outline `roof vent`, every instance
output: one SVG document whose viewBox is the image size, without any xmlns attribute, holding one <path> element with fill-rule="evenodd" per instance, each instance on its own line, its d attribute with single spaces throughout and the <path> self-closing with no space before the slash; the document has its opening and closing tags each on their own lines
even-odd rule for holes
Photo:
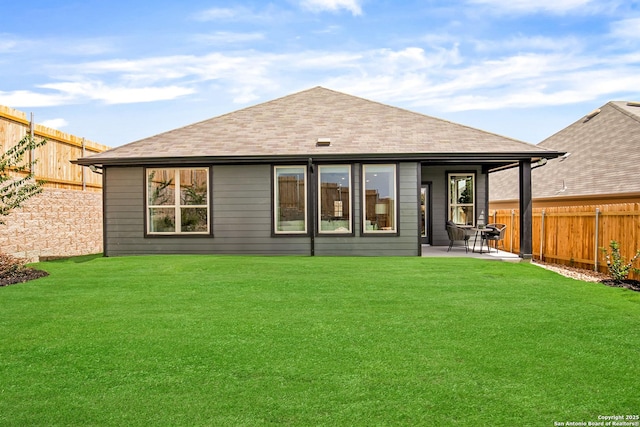
<svg viewBox="0 0 640 427">
<path fill-rule="evenodd" d="M 600 109 L 596 109 L 594 110 L 585 116 L 585 118 L 584 122 L 586 122 L 590 120 L 594 117 L 598 115 L 601 111 Z"/>
<path fill-rule="evenodd" d="M 329 138 L 318 138 L 317 141 L 316 146 L 330 146 L 331 142 L 331 139 Z"/>
<path fill-rule="evenodd" d="M 640 107 L 640 102 L 627 102 L 627 106 L 636 107 Z"/>
</svg>

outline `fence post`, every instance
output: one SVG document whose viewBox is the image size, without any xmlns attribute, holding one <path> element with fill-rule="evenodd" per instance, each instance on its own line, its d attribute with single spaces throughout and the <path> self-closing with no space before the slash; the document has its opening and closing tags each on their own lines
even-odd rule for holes
<svg viewBox="0 0 640 427">
<path fill-rule="evenodd" d="M 542 209 L 541 214 L 541 220 L 540 241 L 540 255 L 539 255 L 541 262 L 543 259 L 543 253 L 544 239 L 545 219 L 545 209 Z"/>
<path fill-rule="evenodd" d="M 81 166 L 82 180 L 82 191 L 86 191 L 86 171 L 85 173 L 86 168 L 85 166 Z M 82 139 L 82 158 L 86 157 L 86 144 L 84 136 Z"/>
<path fill-rule="evenodd" d="M 600 209 L 596 207 L 595 214 L 595 238 L 594 259 L 594 270 L 598 272 L 598 258 L 599 228 L 599 223 Z"/>
<path fill-rule="evenodd" d="M 30 164 L 29 169 L 35 178 L 36 172 L 36 168 L 35 149 L 31 148 L 29 153 L 30 159 Z M 34 116 L 32 112 L 30 113 L 30 117 L 29 130 L 30 140 L 33 141 L 34 137 L 34 122 L 33 120 Z"/>
<path fill-rule="evenodd" d="M 513 252 L 513 248 L 514 228 L 514 224 L 515 210 L 513 209 L 511 210 L 510 237 L 510 252 L 514 253 Z"/>
</svg>

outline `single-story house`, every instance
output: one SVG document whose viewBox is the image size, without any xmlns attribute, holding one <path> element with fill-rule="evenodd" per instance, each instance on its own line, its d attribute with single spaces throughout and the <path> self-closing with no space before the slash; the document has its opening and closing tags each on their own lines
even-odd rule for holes
<svg viewBox="0 0 640 427">
<path fill-rule="evenodd" d="M 549 161 L 545 166 L 533 171 L 532 197 L 534 206 L 542 208 L 558 206 L 585 206 L 622 203 L 640 203 L 640 181 L 637 177 L 640 163 L 640 102 L 611 101 L 587 114 L 572 124 L 541 142 L 538 147 L 567 152 L 563 156 Z M 507 170 L 491 174 L 490 181 L 490 200 L 492 209 L 512 209 L 518 206 L 519 191 L 514 171 Z"/>
<path fill-rule="evenodd" d="M 521 257 L 531 258 L 531 163 L 557 157 L 562 153 L 436 118 L 318 87 L 153 136 L 75 161 L 81 165 L 101 169 L 103 180 L 104 256 L 181 253 L 232 254 L 363 255 L 420 255 L 422 244 L 448 245 L 445 225 L 448 219 L 467 227 L 475 226 L 480 216 L 488 213 L 488 174 L 495 169 L 518 167 L 523 229 Z"/>
</svg>

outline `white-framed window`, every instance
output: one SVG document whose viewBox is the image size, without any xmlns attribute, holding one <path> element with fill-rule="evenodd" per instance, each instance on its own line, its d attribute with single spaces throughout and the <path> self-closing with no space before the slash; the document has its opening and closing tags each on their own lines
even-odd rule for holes
<svg viewBox="0 0 640 427">
<path fill-rule="evenodd" d="M 306 166 L 274 166 L 274 232 L 277 234 L 307 234 L 307 170 Z"/>
<path fill-rule="evenodd" d="M 373 165 L 362 165 L 363 185 L 363 233 L 397 233 L 397 225 L 396 164 L 371 164 Z"/>
<path fill-rule="evenodd" d="M 147 233 L 152 235 L 189 234 L 206 234 L 210 233 L 209 208 L 209 168 L 147 168 L 146 175 Z"/>
<path fill-rule="evenodd" d="M 351 165 L 320 165 L 317 167 L 318 173 L 318 232 L 322 234 L 344 234 L 352 232 L 351 185 Z"/>
<path fill-rule="evenodd" d="M 459 225 L 466 226 L 475 226 L 475 205 L 476 201 L 475 192 L 475 173 L 448 173 L 448 219 Z"/>
</svg>

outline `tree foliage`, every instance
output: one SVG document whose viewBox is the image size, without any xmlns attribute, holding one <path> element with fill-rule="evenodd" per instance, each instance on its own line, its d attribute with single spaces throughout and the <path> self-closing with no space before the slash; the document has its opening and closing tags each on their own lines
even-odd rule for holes
<svg viewBox="0 0 640 427">
<path fill-rule="evenodd" d="M 33 165 L 35 161 L 30 164 L 23 161 L 25 154 L 31 150 L 46 144 L 46 140 L 37 141 L 28 134 L 14 146 L 0 155 L 0 224 L 4 224 L 2 218 L 10 214 L 13 209 L 21 207 L 23 203 L 31 197 L 41 192 L 43 181 L 36 180 L 33 171 Z M 23 177 L 21 173 L 27 173 Z M 11 172 L 17 172 L 12 175 Z"/>
</svg>

